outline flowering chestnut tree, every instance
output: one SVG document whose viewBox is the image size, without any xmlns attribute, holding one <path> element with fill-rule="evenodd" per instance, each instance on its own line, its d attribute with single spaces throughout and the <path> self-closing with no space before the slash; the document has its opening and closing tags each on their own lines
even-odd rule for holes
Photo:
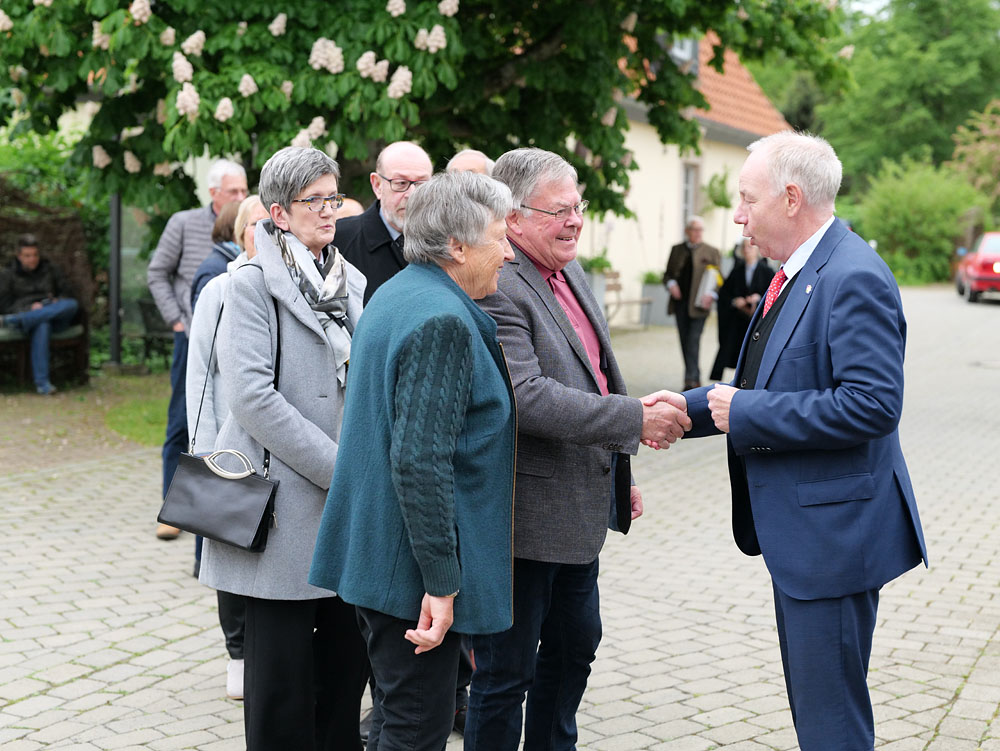
<svg viewBox="0 0 1000 751">
<path fill-rule="evenodd" d="M 836 61 L 823 42 L 835 32 L 835 7 L 826 0 L 603 0 L 599 2 L 556 0 L 306 0 L 289 6 L 256 0 L 211 5 L 193 0 L 0 0 L 0 117 L 17 131 L 51 131 L 61 115 L 89 101 L 96 111 L 69 164 L 93 189 L 95 198 L 112 192 L 162 218 L 193 203 L 193 185 L 180 164 L 195 156 L 236 156 L 254 173 L 275 150 L 291 144 L 316 146 L 336 155 L 345 170 L 345 187 L 371 169 L 375 153 L 385 143 L 408 137 L 422 142 L 440 166 L 455 149 L 469 145 L 495 156 L 516 145 L 535 145 L 561 152 L 578 167 L 590 201 L 599 209 L 623 211 L 629 171 L 637 166 L 624 148 L 625 102 L 631 98 L 648 106 L 648 116 L 664 141 L 695 148 L 700 133 L 685 109 L 705 105 L 691 75 L 669 57 L 672 40 L 715 30 L 722 44 L 749 58 L 780 50 L 823 76 L 839 75 Z"/>
</svg>

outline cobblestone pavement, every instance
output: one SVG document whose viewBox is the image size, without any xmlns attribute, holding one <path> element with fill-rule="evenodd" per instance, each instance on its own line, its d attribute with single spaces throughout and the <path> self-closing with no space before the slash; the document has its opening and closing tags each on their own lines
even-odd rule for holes
<svg viewBox="0 0 1000 751">
<path fill-rule="evenodd" d="M 1 418 L 6 450 L 0 473 L 0 743 L 4 751 L 36 749 L 242 749 L 242 707 L 224 696 L 225 653 L 215 614 L 215 597 L 191 576 L 192 538 L 160 543 L 152 535 L 158 501 L 159 451 L 100 436 L 89 451 L 52 452 L 47 463 L 24 461 L 13 450 L 26 424 L 21 401 L 6 401 Z M 601 558 L 605 637 L 579 716 L 581 749 L 603 751 L 640 749 L 762 751 L 796 748 L 781 675 L 768 576 L 760 559 L 741 556 L 731 540 L 724 444 L 719 438 L 684 442 L 661 454 L 643 449 L 634 464 L 648 509 L 627 539 L 614 535 Z M 992 477 L 1000 446 L 996 401 L 1000 379 L 1000 303 L 969 305 L 944 286 L 903 291 L 909 323 L 906 405 L 901 431 L 930 549 L 931 568 L 913 571 L 883 589 L 870 675 L 880 749 L 896 751 L 1000 751 L 1000 505 Z M 634 394 L 677 385 L 681 375 L 676 335 L 672 328 L 616 333 L 615 344 Z M 35 410 L 72 416 L 70 391 L 51 400 L 34 400 Z M 708 330 L 702 347 L 706 367 L 714 356 L 714 334 Z M 461 749 L 461 739 L 453 735 L 448 750 Z"/>
</svg>

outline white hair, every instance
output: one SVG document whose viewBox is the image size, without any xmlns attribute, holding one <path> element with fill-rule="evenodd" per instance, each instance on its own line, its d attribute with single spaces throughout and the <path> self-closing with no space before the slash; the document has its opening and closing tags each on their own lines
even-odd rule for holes
<svg viewBox="0 0 1000 751">
<path fill-rule="evenodd" d="M 704 227 L 704 221 L 702 217 L 697 215 L 689 215 L 684 227 L 685 231 L 686 230 L 691 228 L 693 224 L 697 223 Z"/>
<path fill-rule="evenodd" d="M 489 158 L 486 154 L 481 151 L 473 149 L 463 149 L 455 154 L 449 161 L 446 167 L 446 171 L 452 171 L 452 166 L 461 158 L 467 156 L 477 157 L 481 159 L 487 176 L 492 176 L 495 161 Z"/>
<path fill-rule="evenodd" d="M 243 166 L 230 160 L 221 159 L 212 164 L 207 176 L 207 187 L 210 189 L 216 189 L 221 187 L 222 179 L 226 176 L 234 175 L 246 178 L 246 173 Z"/>
<path fill-rule="evenodd" d="M 794 184 L 801 188 L 806 205 L 820 207 L 833 206 L 840 187 L 842 176 L 842 165 L 833 148 L 825 139 L 814 135 L 786 130 L 758 140 L 748 146 L 750 152 L 761 149 L 765 152 L 768 174 L 774 193 L 781 193 L 787 185 Z"/>
<path fill-rule="evenodd" d="M 523 147 L 506 152 L 497 160 L 492 177 L 510 187 L 516 209 L 523 211 L 522 203 L 530 198 L 540 186 L 570 177 L 575 183 L 578 178 L 576 169 L 562 157 L 557 154 L 534 147 Z"/>
</svg>

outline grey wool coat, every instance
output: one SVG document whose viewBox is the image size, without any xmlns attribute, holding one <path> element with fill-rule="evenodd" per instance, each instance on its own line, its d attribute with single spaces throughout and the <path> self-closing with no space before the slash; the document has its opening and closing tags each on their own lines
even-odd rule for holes
<svg viewBox="0 0 1000 751">
<path fill-rule="evenodd" d="M 515 393 L 518 422 L 514 522 L 514 556 L 531 560 L 572 564 L 590 563 L 597 557 L 605 541 L 613 503 L 612 452 L 637 454 L 642 428 L 642 404 L 626 395 L 625 384 L 612 352 L 607 324 L 578 262 L 573 261 L 561 271 L 594 328 L 600 343 L 602 367 L 608 380 L 609 396 L 601 395 L 585 349 L 553 292 L 530 259 L 515 247 L 515 260 L 504 265 L 496 292 L 478 303 L 497 323 Z"/>
<path fill-rule="evenodd" d="M 330 597 L 332 592 L 307 583 L 317 533 L 337 457 L 344 393 L 337 380 L 334 355 L 317 319 L 290 276 L 277 247 L 259 224 L 256 237 L 257 257 L 231 275 L 216 346 L 220 371 L 229 398 L 230 414 L 219 433 L 215 447 L 240 450 L 260 468 L 265 445 L 271 453 L 271 478 L 279 481 L 275 502 L 276 527 L 270 529 L 266 549 L 258 554 L 206 539 L 199 580 L 216 589 L 263 599 L 296 600 Z M 365 277 L 347 263 L 349 295 L 348 316 L 355 324 L 361 315 Z M 277 391 L 273 382 L 277 343 L 276 326 L 280 327 L 281 359 Z M 220 461 L 228 469 L 239 468 Z"/>
</svg>

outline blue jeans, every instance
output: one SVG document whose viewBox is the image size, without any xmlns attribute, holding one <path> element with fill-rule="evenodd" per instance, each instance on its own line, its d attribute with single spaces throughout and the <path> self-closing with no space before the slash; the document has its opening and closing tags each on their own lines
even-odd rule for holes
<svg viewBox="0 0 1000 751">
<path fill-rule="evenodd" d="M 471 685 L 465 736 L 465 751 L 516 751 L 521 736 L 522 706 L 525 702 L 524 751 L 573 751 L 577 737 L 576 713 L 581 701 L 602 634 L 598 586 L 598 560 L 580 565 L 550 563 L 514 558 L 513 575 L 514 625 L 503 633 L 472 636 L 476 668 Z"/>
<path fill-rule="evenodd" d="M 174 332 L 174 346 L 170 377 L 172 391 L 168 407 L 166 437 L 162 450 L 163 472 L 163 481 L 162 492 L 165 497 L 182 452 L 188 449 L 188 438 L 186 404 L 186 368 L 188 348 L 188 338 L 186 332 Z"/>
<path fill-rule="evenodd" d="M 77 300 L 70 298 L 62 298 L 45 304 L 41 308 L 11 315 L 8 319 L 10 323 L 20 328 L 30 339 L 30 353 L 34 383 L 39 390 L 48 389 L 51 385 L 49 379 L 50 356 L 49 345 L 51 334 L 64 330 L 69 327 L 78 310 Z"/>
</svg>

